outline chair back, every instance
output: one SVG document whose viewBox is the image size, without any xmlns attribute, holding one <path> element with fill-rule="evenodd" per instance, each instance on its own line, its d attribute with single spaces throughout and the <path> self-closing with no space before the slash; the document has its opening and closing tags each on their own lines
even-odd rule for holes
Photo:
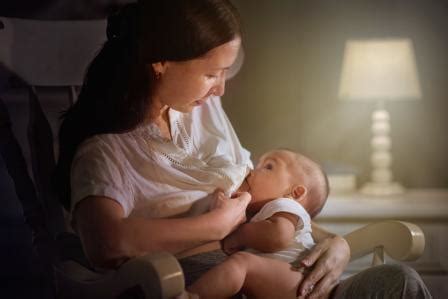
<svg viewBox="0 0 448 299">
<path fill-rule="evenodd" d="M 49 21 L 45 20 L 35 20 L 0 17 L 3 27 L 0 31 L 0 62 L 15 74 L 32 86 L 81 86 L 86 67 L 100 48 L 106 39 L 106 20 Z"/>
<path fill-rule="evenodd" d="M 23 82 L 28 90 L 29 98 L 29 113 L 28 134 L 34 185 L 45 215 L 46 222 L 53 236 L 64 230 L 64 224 L 62 210 L 56 197 L 51 179 L 55 169 L 54 133 L 42 107 L 38 92 L 38 87 L 51 87 L 66 88 L 70 104 L 76 100 L 76 88 L 82 85 L 84 73 L 88 65 L 105 40 L 105 34 L 106 24 L 105 20 L 73 21 L 49 21 L 8 18 L 0 17 L 1 26 L 0 35 L 0 63 L 4 68 Z"/>
<path fill-rule="evenodd" d="M 77 88 L 82 85 L 85 70 L 106 39 L 106 20 L 70 21 L 43 21 L 0 17 L 0 67 L 14 78 L 27 92 L 29 106 L 27 133 L 29 147 L 32 176 L 29 175 L 28 168 L 24 154 L 11 128 L 12 124 L 4 98 L 0 93 L 0 151 L 8 171 L 14 183 L 17 196 L 22 206 L 26 223 L 30 226 L 33 236 L 33 246 L 38 257 L 42 263 L 44 271 L 49 271 L 48 279 L 53 280 L 53 264 L 61 259 L 61 234 L 66 231 L 63 209 L 58 200 L 53 185 L 52 178 L 54 174 L 57 151 L 54 140 L 57 132 L 53 132 L 47 115 L 41 104 L 40 89 L 66 90 L 61 97 L 68 105 L 76 100 Z M 62 246 L 78 246 L 72 235 L 66 234 L 67 241 Z M 54 284 L 50 283 L 45 298 L 51 298 L 50 294 L 54 294 Z"/>
</svg>

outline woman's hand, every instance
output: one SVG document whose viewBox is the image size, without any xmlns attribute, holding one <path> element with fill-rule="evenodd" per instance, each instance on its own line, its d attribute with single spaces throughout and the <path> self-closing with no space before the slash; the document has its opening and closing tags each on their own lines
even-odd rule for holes
<svg viewBox="0 0 448 299">
<path fill-rule="evenodd" d="M 229 234 L 233 231 L 242 223 L 246 221 L 246 209 L 251 199 L 251 195 L 247 192 L 240 192 L 233 194 L 231 198 L 225 196 L 223 190 L 216 190 L 213 195 L 214 199 L 213 204 L 212 202 L 211 212 L 218 213 L 218 221 L 221 221 L 222 226 L 224 230 L 223 233 L 223 238 Z"/>
<path fill-rule="evenodd" d="M 334 236 L 321 240 L 302 261 L 302 267 L 310 268 L 310 272 L 305 276 L 300 285 L 298 291 L 299 298 L 326 298 L 337 284 L 341 275 L 350 259 L 350 249 L 348 244 L 345 239 L 339 236 Z"/>
</svg>

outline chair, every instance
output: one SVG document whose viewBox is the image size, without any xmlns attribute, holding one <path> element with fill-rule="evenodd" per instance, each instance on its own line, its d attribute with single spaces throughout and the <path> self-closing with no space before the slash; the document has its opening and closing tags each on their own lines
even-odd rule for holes
<svg viewBox="0 0 448 299">
<path fill-rule="evenodd" d="M 66 230 L 62 208 L 51 185 L 51 176 L 55 167 L 55 154 L 52 129 L 40 102 L 39 88 L 48 87 L 66 90 L 67 106 L 75 101 L 77 89 L 82 83 L 83 75 L 88 63 L 104 41 L 106 24 L 105 20 L 81 21 L 40 21 L 0 17 L 0 67 L 14 76 L 17 83 L 28 91 L 29 101 L 28 137 L 33 177 L 29 175 L 26 160 L 18 142 L 13 133 L 7 107 L 0 95 L 0 151 L 8 171 L 15 185 L 15 190 L 23 208 L 25 220 L 33 234 L 33 244 L 40 271 L 45 274 L 44 298 L 145 298 L 170 298 L 181 293 L 184 287 L 184 280 L 177 260 L 169 254 L 161 253 L 135 258 L 122 265 L 118 270 L 101 273 L 96 272 L 90 268 L 83 254 L 79 239 Z"/>
<path fill-rule="evenodd" d="M 78 238 L 65 229 L 62 210 L 51 187 L 49 178 L 55 166 L 55 157 L 53 143 L 53 134 L 47 117 L 42 109 L 38 92 L 40 87 L 50 87 L 65 88 L 68 92 L 68 104 L 73 103 L 76 98 L 76 87 L 81 86 L 84 70 L 105 37 L 105 20 L 87 21 L 42 21 L 6 18 L 0 17 L 1 26 L 0 35 L 0 62 L 2 66 L 19 78 L 29 95 L 29 115 L 28 136 L 30 148 L 33 179 L 29 175 L 24 155 L 11 129 L 11 122 L 7 108 L 0 96 L 0 151 L 16 188 L 16 192 L 24 210 L 24 216 L 33 233 L 33 244 L 42 268 L 47 275 L 46 298 L 171 298 L 180 294 L 184 288 L 183 274 L 177 261 L 172 255 L 163 252 L 132 259 L 118 269 L 100 273 L 91 269 L 86 261 Z M 422 231 L 413 224 L 396 221 L 389 221 L 370 225 L 345 236 L 349 243 L 353 259 L 370 252 L 374 252 L 374 265 L 384 262 L 384 252 L 399 260 L 410 260 L 418 258 L 422 253 L 424 246 L 424 237 Z"/>
</svg>

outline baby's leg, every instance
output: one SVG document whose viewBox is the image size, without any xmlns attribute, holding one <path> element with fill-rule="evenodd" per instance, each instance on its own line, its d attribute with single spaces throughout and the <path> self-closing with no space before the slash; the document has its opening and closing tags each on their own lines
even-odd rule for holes
<svg viewBox="0 0 448 299">
<path fill-rule="evenodd" d="M 298 287 L 303 278 L 303 273 L 293 270 L 289 263 L 269 258 L 267 258 L 255 255 L 246 256 L 247 269 L 246 278 L 243 287 L 243 292 L 248 298 L 259 299 L 296 299 Z"/>
<path fill-rule="evenodd" d="M 302 273 L 291 270 L 291 265 L 285 262 L 258 256 L 244 252 L 239 252 L 230 256 L 226 261 L 215 267 L 206 273 L 187 290 L 199 295 L 200 298 L 228 298 L 236 294 L 241 290 L 250 298 L 265 299 L 281 299 L 296 298 L 296 292 L 299 284 L 303 277 Z"/>
<path fill-rule="evenodd" d="M 214 299 L 221 298 L 229 298 L 238 293 L 242 289 L 246 276 L 249 264 L 246 260 L 246 256 L 251 255 L 244 252 L 237 252 L 226 259 L 225 261 L 209 270 L 196 281 L 188 288 L 188 291 L 199 295 L 200 299 L 205 299 L 210 298 Z"/>
</svg>

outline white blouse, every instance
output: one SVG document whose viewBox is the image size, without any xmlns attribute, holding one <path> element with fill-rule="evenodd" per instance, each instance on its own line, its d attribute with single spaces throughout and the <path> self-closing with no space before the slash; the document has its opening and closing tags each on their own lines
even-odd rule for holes
<svg viewBox="0 0 448 299">
<path fill-rule="evenodd" d="M 153 124 L 141 126 L 130 132 L 119 134 L 107 134 L 97 135 L 84 141 L 79 147 L 72 163 L 71 174 L 71 194 L 72 210 L 77 203 L 88 196 L 105 196 L 118 202 L 123 208 L 126 217 L 134 215 L 152 218 L 159 218 L 191 213 L 193 204 L 206 200 L 207 195 L 219 188 L 230 194 L 240 186 L 252 165 L 249 152 L 242 147 L 221 105 L 220 97 L 212 97 L 202 105 L 193 109 L 191 113 L 180 113 L 170 108 L 169 113 L 172 141 L 162 138 L 157 127 Z"/>
</svg>

